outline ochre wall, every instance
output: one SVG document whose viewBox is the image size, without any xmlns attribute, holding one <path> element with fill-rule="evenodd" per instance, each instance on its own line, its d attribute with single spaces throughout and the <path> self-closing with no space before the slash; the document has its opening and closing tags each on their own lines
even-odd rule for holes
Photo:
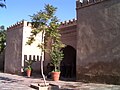
<svg viewBox="0 0 120 90">
<path fill-rule="evenodd" d="M 82 81 L 96 82 L 100 82 L 105 83 L 103 82 L 109 83 L 120 84 L 120 41 L 120 0 L 101 0 L 103 1 L 97 0 L 99 2 L 89 4 L 85 4 L 85 2 L 82 7 L 78 0 L 77 3 L 77 21 L 78 19 L 77 28 L 78 32 L 77 33 L 77 74 L 77 80 Z"/>
</svg>

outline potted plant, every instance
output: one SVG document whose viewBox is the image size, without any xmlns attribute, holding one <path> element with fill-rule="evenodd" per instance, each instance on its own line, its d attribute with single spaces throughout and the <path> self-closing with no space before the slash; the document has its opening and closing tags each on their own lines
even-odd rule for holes
<svg viewBox="0 0 120 90">
<path fill-rule="evenodd" d="M 62 51 L 57 48 L 56 48 L 52 50 L 50 54 L 51 58 L 51 63 L 54 68 L 51 74 L 52 74 L 52 77 L 54 81 L 58 81 L 60 76 L 60 64 L 62 60 L 64 55 Z"/>
<path fill-rule="evenodd" d="M 25 61 L 27 65 L 27 67 L 25 69 L 27 76 L 30 77 L 31 75 L 32 67 L 32 63 L 35 61 L 31 60 L 25 60 Z"/>
<path fill-rule="evenodd" d="M 61 38 L 61 36 L 59 28 L 59 24 L 56 22 L 57 20 L 57 19 L 49 25 L 53 25 L 50 27 L 53 29 L 50 35 L 51 41 L 52 41 L 51 45 L 51 49 L 49 49 L 49 53 L 51 58 L 51 63 L 54 68 L 52 72 L 52 76 L 54 81 L 58 81 L 59 80 L 60 72 L 60 64 L 62 60 L 64 55 L 63 56 L 63 52 L 64 51 L 60 50 L 66 46 L 62 43 Z M 53 77 L 56 76 L 57 76 L 57 78 Z"/>
</svg>

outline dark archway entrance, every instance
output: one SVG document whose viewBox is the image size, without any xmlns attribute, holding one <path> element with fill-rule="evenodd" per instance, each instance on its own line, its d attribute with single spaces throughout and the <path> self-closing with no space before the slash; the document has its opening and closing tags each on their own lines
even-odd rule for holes
<svg viewBox="0 0 120 90">
<path fill-rule="evenodd" d="M 76 77 L 76 50 L 71 46 L 67 45 L 66 47 L 62 49 L 64 54 L 64 57 L 61 63 L 61 76 L 67 78 L 72 78 Z"/>
</svg>

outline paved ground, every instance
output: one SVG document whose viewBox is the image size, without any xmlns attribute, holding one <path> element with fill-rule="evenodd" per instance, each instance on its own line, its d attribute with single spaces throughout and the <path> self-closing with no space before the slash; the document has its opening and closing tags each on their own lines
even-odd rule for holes
<svg viewBox="0 0 120 90">
<path fill-rule="evenodd" d="M 36 78 L 34 77 L 28 78 L 25 76 L 20 76 L 9 74 L 4 73 L 0 73 L 0 90 L 24 90 L 22 89 L 27 90 L 36 90 L 30 87 L 31 82 L 32 83 L 40 83 L 44 81 L 40 78 L 36 77 Z M 88 83 L 76 82 L 64 81 L 60 81 L 56 82 L 51 80 L 47 80 L 48 83 L 58 85 L 61 89 L 59 90 L 120 90 L 120 86 L 118 85 L 112 85 L 100 84 Z"/>
</svg>

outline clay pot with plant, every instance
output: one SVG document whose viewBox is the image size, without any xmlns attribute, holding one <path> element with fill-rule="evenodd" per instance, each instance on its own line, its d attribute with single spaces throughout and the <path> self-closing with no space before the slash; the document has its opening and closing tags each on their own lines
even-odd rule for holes
<svg viewBox="0 0 120 90">
<path fill-rule="evenodd" d="M 31 60 L 25 60 L 25 61 L 27 65 L 27 68 L 26 66 L 25 70 L 28 78 L 29 77 L 31 76 L 32 68 L 32 63 L 35 61 Z"/>
<path fill-rule="evenodd" d="M 52 77 L 54 81 L 58 81 L 60 76 L 60 64 L 62 60 L 64 55 L 62 51 L 57 48 L 55 49 L 53 49 L 50 54 L 51 58 L 51 63 L 54 68 L 52 72 Z"/>
</svg>

